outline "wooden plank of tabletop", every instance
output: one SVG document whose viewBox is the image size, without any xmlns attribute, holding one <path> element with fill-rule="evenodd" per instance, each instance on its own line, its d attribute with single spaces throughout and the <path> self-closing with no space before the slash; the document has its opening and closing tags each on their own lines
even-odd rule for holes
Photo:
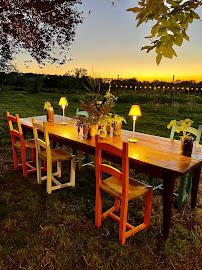
<svg viewBox="0 0 202 270">
<path fill-rule="evenodd" d="M 142 133 L 135 132 L 135 137 L 139 141 L 136 143 L 129 143 L 129 158 L 132 162 L 134 161 L 142 165 L 150 165 L 154 167 L 163 169 L 166 171 L 172 172 L 177 175 L 181 175 L 189 171 L 202 163 L 199 159 L 197 155 L 197 151 L 195 148 L 193 151 L 194 158 L 187 157 L 179 154 L 180 142 L 176 140 L 161 137 Z M 74 119 L 69 118 L 65 116 L 65 121 L 69 124 L 65 126 L 60 124 L 62 121 L 62 115 L 54 115 L 54 122 L 48 122 L 48 130 L 50 134 L 57 136 L 70 142 L 77 142 L 77 143 L 93 149 L 95 148 L 95 138 L 87 139 L 83 138 L 82 134 L 78 134 Z M 121 148 L 123 141 L 128 142 L 129 139 L 132 138 L 132 132 L 127 130 L 122 130 L 121 136 L 114 136 L 111 134 L 102 140 L 117 147 Z M 32 127 L 31 117 L 27 118 L 21 118 L 20 120 L 22 125 L 29 127 Z M 38 116 L 34 118 L 40 122 L 46 121 L 46 116 Z"/>
</svg>

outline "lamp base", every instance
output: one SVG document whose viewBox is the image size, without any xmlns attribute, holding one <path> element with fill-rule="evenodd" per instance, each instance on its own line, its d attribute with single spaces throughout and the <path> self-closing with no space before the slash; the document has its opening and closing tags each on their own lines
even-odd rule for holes
<svg viewBox="0 0 202 270">
<path fill-rule="evenodd" d="M 62 122 L 59 124 L 63 125 L 67 125 L 67 123 L 66 122 Z"/>
<path fill-rule="evenodd" d="M 134 143 L 138 142 L 138 140 L 136 139 L 129 139 L 129 142 Z"/>
</svg>

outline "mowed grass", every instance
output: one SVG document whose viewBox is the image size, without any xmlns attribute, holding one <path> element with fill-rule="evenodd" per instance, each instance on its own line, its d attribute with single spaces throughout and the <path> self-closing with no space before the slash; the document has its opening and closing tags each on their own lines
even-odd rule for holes
<svg viewBox="0 0 202 270">
<path fill-rule="evenodd" d="M 162 222 L 162 197 L 161 193 L 155 193 L 153 197 L 151 224 L 147 232 L 142 231 L 126 240 L 126 245 L 122 246 L 118 241 L 118 224 L 109 218 L 103 221 L 99 229 L 94 226 L 95 198 L 95 178 L 94 169 L 90 167 L 85 167 L 76 172 L 76 187 L 59 190 L 48 195 L 45 190 L 45 183 L 39 186 L 36 182 L 36 175 L 30 175 L 24 179 L 22 175 L 22 171 L 13 171 L 12 152 L 5 114 L 7 110 L 12 114 L 18 113 L 22 117 L 44 114 L 43 105 L 45 100 L 51 101 L 56 113 L 61 113 L 61 109 L 57 104 L 60 96 L 66 96 L 69 102 L 66 112 L 66 116 L 73 116 L 76 108 L 79 104 L 79 97 L 75 94 L 61 93 L 49 93 L 29 94 L 25 92 L 6 91 L 1 98 L 0 114 L 1 118 L 0 127 L 1 140 L 0 157 L 0 269 L 110 269 L 194 269 L 202 269 L 201 256 L 201 240 L 202 236 L 201 223 L 202 219 L 201 202 L 201 184 L 200 186 L 196 210 L 190 210 L 190 198 L 185 202 L 182 212 L 172 208 L 171 240 L 169 245 L 165 245 L 161 238 Z M 132 129 L 132 122 L 127 115 L 132 104 L 140 104 L 143 116 L 137 119 L 137 131 L 168 137 L 170 132 L 166 127 L 168 122 L 172 119 L 184 119 L 188 117 L 193 120 L 196 128 L 201 122 L 201 97 L 176 97 L 175 103 L 168 103 L 169 97 L 164 99 L 159 95 L 137 94 L 123 93 L 120 97 L 114 110 L 127 118 L 127 124 L 124 128 Z M 135 224 L 143 219 L 144 197 L 130 203 L 128 216 L 129 222 Z M 103 204 L 104 209 L 112 205 L 112 197 L 104 195 Z M 147 182 L 148 176 L 130 171 L 130 175 Z M 66 180 L 69 176 L 69 165 L 65 163 L 63 167 L 63 176 Z"/>
</svg>

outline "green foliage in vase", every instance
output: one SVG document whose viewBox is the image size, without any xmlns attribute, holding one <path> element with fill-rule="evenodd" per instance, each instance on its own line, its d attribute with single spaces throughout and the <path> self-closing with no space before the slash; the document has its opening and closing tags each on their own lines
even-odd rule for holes
<svg viewBox="0 0 202 270">
<path fill-rule="evenodd" d="M 115 101 L 116 102 L 118 98 L 116 97 L 108 90 L 102 100 L 93 99 L 90 104 L 88 100 L 88 103 L 87 103 L 82 100 L 80 102 L 80 109 L 87 112 L 89 117 L 79 116 L 79 121 L 81 124 L 88 125 L 93 125 L 106 123 L 106 118 L 110 111 L 115 105 Z M 96 97 L 93 92 L 91 98 Z M 110 116 L 109 114 L 109 116 L 108 119 Z"/>
<path fill-rule="evenodd" d="M 123 122 L 126 123 L 126 119 L 124 117 L 117 114 L 112 114 L 112 123 L 118 123 L 116 124 L 121 123 Z"/>
<path fill-rule="evenodd" d="M 199 15 L 194 11 L 202 5 L 202 1 L 200 0 L 187 1 L 181 0 L 140 0 L 137 7 L 130 8 L 126 11 L 131 11 L 137 14 L 136 19 L 138 22 L 137 27 L 144 22 L 153 21 L 155 22 L 151 29 L 151 35 L 145 38 L 151 39 L 151 45 L 144 46 L 142 49 L 147 51 L 147 53 L 154 49 L 155 49 L 156 53 L 156 62 L 158 66 L 161 61 L 162 57 L 172 58 L 172 57 L 177 55 L 174 49 L 174 45 L 181 46 L 184 39 L 189 41 L 189 37 L 187 33 L 189 25 L 193 22 L 194 19 L 200 19 Z"/>
</svg>

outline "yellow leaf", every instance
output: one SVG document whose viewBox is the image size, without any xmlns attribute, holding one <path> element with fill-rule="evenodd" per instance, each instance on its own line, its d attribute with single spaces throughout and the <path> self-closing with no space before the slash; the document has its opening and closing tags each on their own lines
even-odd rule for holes
<svg viewBox="0 0 202 270">
<path fill-rule="evenodd" d="M 162 54 L 157 54 L 156 58 L 156 62 L 158 66 L 159 65 L 161 61 L 162 57 Z"/>
</svg>

